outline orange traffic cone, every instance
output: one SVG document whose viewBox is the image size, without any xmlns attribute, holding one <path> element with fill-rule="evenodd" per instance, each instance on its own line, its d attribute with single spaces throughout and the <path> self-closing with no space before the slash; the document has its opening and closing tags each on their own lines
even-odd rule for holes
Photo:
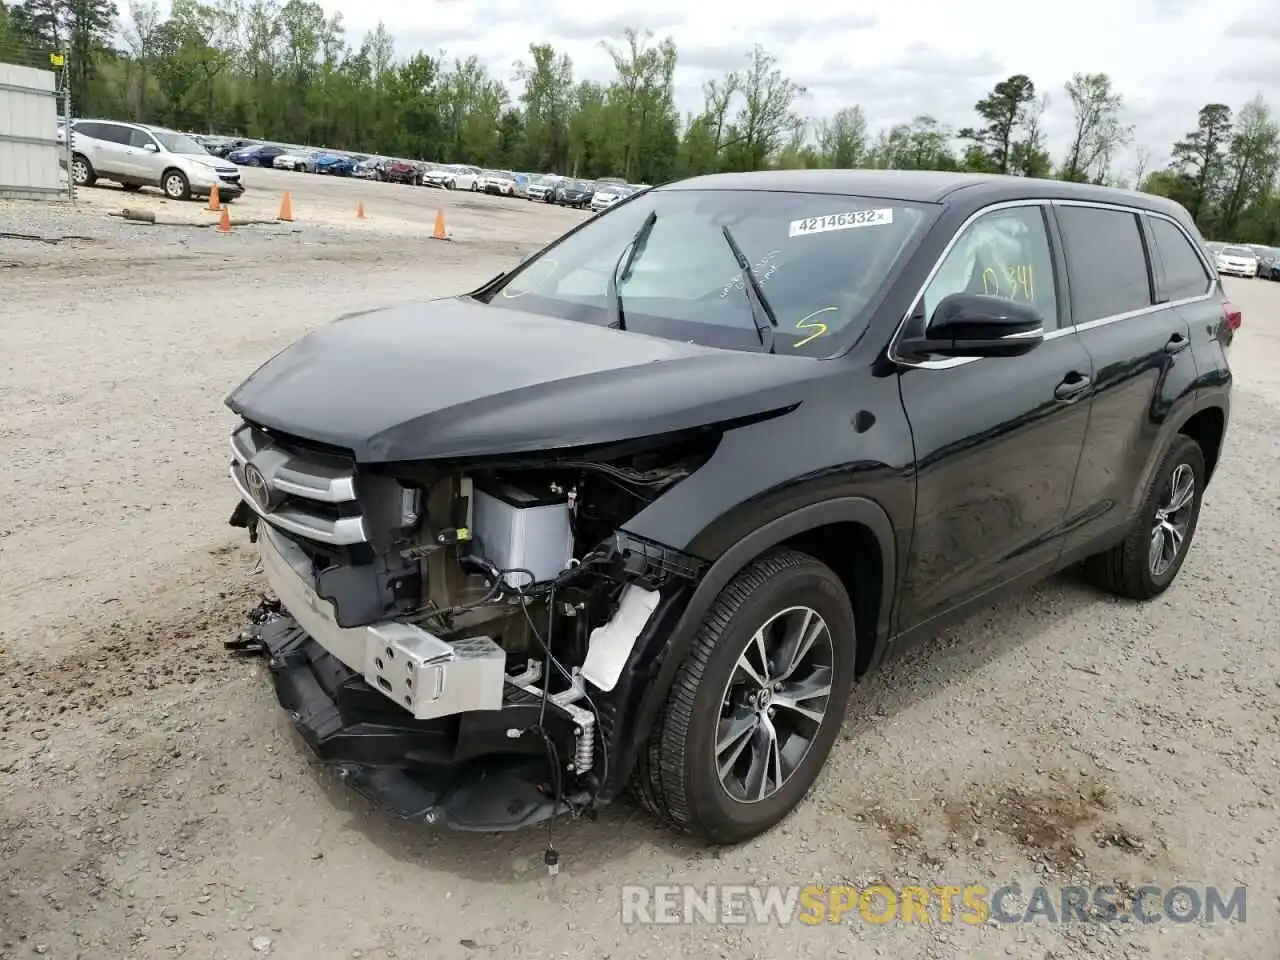
<svg viewBox="0 0 1280 960">
<path fill-rule="evenodd" d="M 292 211 L 290 194 L 287 190 L 284 194 L 277 219 L 281 221 L 292 222 L 294 218 Z"/>
<path fill-rule="evenodd" d="M 217 228 L 217 232 L 226 234 L 232 232 L 232 228 L 228 209 L 224 206 L 221 211 L 221 218 Z"/>
<path fill-rule="evenodd" d="M 440 240 L 452 240 L 446 230 L 444 213 L 442 208 L 438 208 L 436 214 L 434 228 L 430 238 Z"/>
<path fill-rule="evenodd" d="M 356 217 L 358 219 L 367 219 L 363 206 L 362 200 L 358 200 L 357 204 Z"/>
<path fill-rule="evenodd" d="M 218 184 L 214 184 L 210 193 L 207 208 L 210 211 L 216 212 L 222 209 L 220 202 Z"/>
</svg>

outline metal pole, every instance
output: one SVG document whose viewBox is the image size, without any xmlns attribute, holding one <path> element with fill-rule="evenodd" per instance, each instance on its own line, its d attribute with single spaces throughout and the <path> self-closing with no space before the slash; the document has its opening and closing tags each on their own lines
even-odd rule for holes
<svg viewBox="0 0 1280 960">
<path fill-rule="evenodd" d="M 76 197 L 74 179 L 72 173 L 72 141 L 73 137 L 69 72 L 69 46 L 64 49 L 62 71 L 63 95 L 63 113 L 65 126 L 64 143 L 64 156 L 68 187 L 68 200 L 74 202 Z"/>
</svg>

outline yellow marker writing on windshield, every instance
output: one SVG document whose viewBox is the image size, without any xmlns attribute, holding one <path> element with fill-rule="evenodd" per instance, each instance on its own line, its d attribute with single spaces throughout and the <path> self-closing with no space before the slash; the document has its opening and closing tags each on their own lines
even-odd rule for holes
<svg viewBox="0 0 1280 960">
<path fill-rule="evenodd" d="M 809 335 L 798 341 L 792 346 L 795 348 L 802 347 L 828 332 L 828 324 L 812 319 L 824 313 L 837 311 L 836 306 L 828 306 L 815 311 L 799 320 L 795 325 L 796 330 L 812 331 Z"/>
<path fill-rule="evenodd" d="M 545 258 L 530 266 L 528 270 L 516 279 L 517 282 L 524 281 L 523 288 L 514 293 L 510 292 L 510 287 L 504 287 L 501 292 L 502 297 L 508 299 L 516 299 L 537 288 L 551 278 L 558 266 L 558 261 L 549 258 Z M 536 272 L 539 266 L 548 268 L 539 277 Z M 528 278 L 532 273 L 536 278 L 530 283 Z"/>
</svg>

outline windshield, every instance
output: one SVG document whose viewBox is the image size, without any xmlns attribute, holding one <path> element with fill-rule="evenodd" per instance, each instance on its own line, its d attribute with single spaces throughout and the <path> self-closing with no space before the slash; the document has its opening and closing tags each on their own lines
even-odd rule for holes
<svg viewBox="0 0 1280 960">
<path fill-rule="evenodd" d="M 617 285 L 628 330 L 738 349 L 761 348 L 742 274 L 722 230 L 727 226 L 749 263 L 778 321 L 777 351 L 829 356 L 832 337 L 851 328 L 865 330 L 872 304 L 907 245 L 930 214 L 930 205 L 835 195 L 723 190 L 650 190 L 613 207 L 524 264 L 482 297 L 494 307 L 523 310 L 601 325 L 611 322 L 614 305 L 608 296 L 610 276 L 646 219 L 656 214 L 650 233 Z"/>
<path fill-rule="evenodd" d="M 1255 257 L 1254 251 L 1246 247 L 1234 246 L 1227 246 L 1221 252 L 1223 256 L 1249 258 Z"/>
<path fill-rule="evenodd" d="M 153 130 L 150 131 L 165 149 L 171 153 L 183 155 L 208 155 L 209 151 L 197 141 L 188 136 L 172 131 Z"/>
</svg>

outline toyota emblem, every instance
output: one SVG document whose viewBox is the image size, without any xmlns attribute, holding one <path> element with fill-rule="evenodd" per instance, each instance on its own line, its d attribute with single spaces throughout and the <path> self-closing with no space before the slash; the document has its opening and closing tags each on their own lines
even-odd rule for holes
<svg viewBox="0 0 1280 960">
<path fill-rule="evenodd" d="M 247 464 L 244 469 L 245 483 L 251 495 L 261 509 L 265 511 L 271 509 L 271 491 L 267 480 L 260 470 L 251 464 Z"/>
</svg>

